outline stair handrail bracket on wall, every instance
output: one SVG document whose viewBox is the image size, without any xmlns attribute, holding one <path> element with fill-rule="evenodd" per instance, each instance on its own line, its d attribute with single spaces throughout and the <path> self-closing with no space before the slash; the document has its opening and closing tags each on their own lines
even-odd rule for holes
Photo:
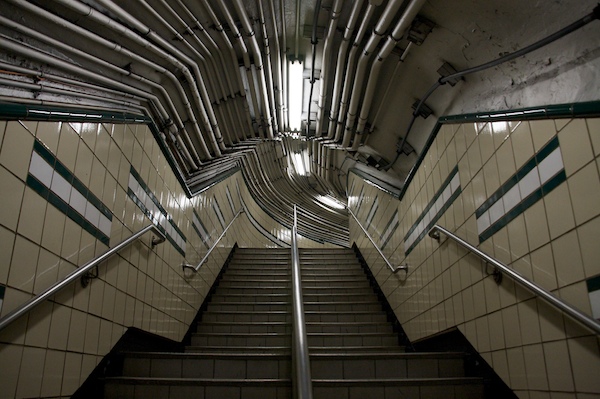
<svg viewBox="0 0 600 399">
<path fill-rule="evenodd" d="M 208 259 L 212 252 L 218 245 L 221 240 L 226 234 L 229 229 L 233 224 L 240 214 L 244 212 L 244 208 L 240 208 L 229 223 L 225 228 L 199 263 L 195 266 L 188 263 L 184 263 L 181 265 L 184 273 L 184 275 L 186 270 L 191 270 L 195 273 L 198 272 L 201 267 Z"/>
<path fill-rule="evenodd" d="M 297 237 L 297 208 L 294 204 L 294 223 L 292 228 L 291 237 L 292 243 L 291 247 L 292 255 L 292 302 L 293 336 L 292 352 L 293 356 L 292 362 L 294 371 L 294 398 L 299 399 L 311 399 L 313 397 L 307 334 L 303 303 L 301 275 Z"/>
<path fill-rule="evenodd" d="M 348 212 L 354 219 L 358 225 L 362 230 L 371 243 L 378 252 L 385 262 L 390 270 L 394 275 L 400 271 L 404 271 L 407 278 L 408 274 L 408 264 L 398 265 L 400 266 L 394 266 L 375 242 L 369 233 L 359 221 L 355 214 L 347 207 Z"/>
<path fill-rule="evenodd" d="M 430 230 L 428 235 L 439 242 L 440 240 L 440 233 L 476 255 L 495 268 L 509 277 L 518 284 L 565 313 L 576 321 L 585 326 L 597 334 L 600 334 L 600 323 L 596 320 L 572 306 L 537 284 L 524 277 L 514 270 L 503 263 L 493 258 L 443 227 L 439 225 L 434 225 Z"/>
<path fill-rule="evenodd" d="M 55 283 L 39 295 L 35 296 L 0 319 L 0 331 L 9 325 L 14 321 L 27 313 L 50 297 L 52 297 L 75 281 L 83 277 L 100 264 L 137 240 L 151 230 L 157 237 L 152 236 L 151 245 L 152 248 L 166 240 L 166 236 L 154 225 L 149 225 L 118 244 L 101 255 L 84 264 L 68 275 L 62 280 Z"/>
</svg>

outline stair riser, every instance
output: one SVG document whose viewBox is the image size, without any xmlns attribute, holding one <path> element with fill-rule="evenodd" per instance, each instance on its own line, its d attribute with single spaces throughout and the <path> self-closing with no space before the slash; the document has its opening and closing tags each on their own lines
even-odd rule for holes
<svg viewBox="0 0 600 399">
<path fill-rule="evenodd" d="M 389 324 L 357 325 L 350 324 L 344 325 L 316 325 L 308 323 L 306 326 L 307 333 L 317 333 L 340 334 L 345 334 L 352 333 L 350 334 L 371 333 L 378 333 L 393 334 L 393 329 Z"/>
<path fill-rule="evenodd" d="M 291 343 L 291 336 L 259 336 L 247 337 L 239 336 L 217 335 L 193 335 L 190 343 L 194 346 L 221 346 L 242 347 L 246 346 L 265 347 L 283 347 L 281 346 L 290 347 Z"/>
<path fill-rule="evenodd" d="M 224 295 L 218 292 L 211 298 L 211 303 L 215 304 L 228 303 L 251 303 L 282 302 L 288 303 L 292 300 L 290 295 L 271 294 L 264 295 L 236 295 L 234 294 Z"/>
<path fill-rule="evenodd" d="M 251 324 L 213 325 L 204 323 L 199 325 L 197 332 L 200 333 L 220 333 L 229 334 L 252 333 L 268 333 L 291 334 L 291 325 L 256 324 Z"/>
<path fill-rule="evenodd" d="M 392 399 L 404 398 L 417 399 L 479 399 L 483 398 L 484 392 L 483 385 L 441 385 L 395 384 L 392 382 L 386 382 L 385 386 L 378 384 L 359 386 L 356 385 L 346 386 L 337 382 L 329 385 L 323 384 L 313 384 L 313 399 L 329 399 L 333 398 L 340 399 L 365 398 Z"/>
<path fill-rule="evenodd" d="M 464 377 L 463 359 L 414 359 L 392 358 L 378 358 L 374 356 L 369 359 L 345 359 L 341 356 L 324 359 L 320 358 L 311 358 L 311 374 L 313 379 L 353 379 L 428 378 L 453 378 Z"/>
<path fill-rule="evenodd" d="M 235 313 L 205 312 L 202 317 L 202 321 L 213 322 L 230 322 L 234 323 L 249 322 L 284 322 L 291 323 L 291 315 L 288 313 L 275 313 L 271 312 L 261 313 Z"/>
<path fill-rule="evenodd" d="M 398 338 L 393 335 L 378 336 L 358 335 L 331 335 L 323 336 L 308 334 L 308 342 L 309 346 L 323 347 L 330 346 L 334 347 L 355 346 L 389 346 L 398 345 Z"/>
<path fill-rule="evenodd" d="M 123 376 L 130 377 L 175 378 L 186 378 L 247 379 L 256 379 L 260 378 L 275 379 L 290 378 L 290 359 L 252 359 L 204 358 L 200 357 L 195 359 L 167 358 L 125 358 L 123 372 Z"/>
<path fill-rule="evenodd" d="M 197 385 L 170 385 L 141 384 L 137 385 L 121 384 L 115 382 L 109 382 L 106 386 L 105 398 L 131 399 L 163 398 L 167 399 L 198 398 L 215 399 L 219 398 L 236 399 L 254 399 L 258 398 L 271 399 L 289 399 L 292 395 L 290 386 L 286 387 L 280 386 L 276 387 L 262 386 L 232 386 L 229 384 L 224 386 L 212 385 L 206 387 Z"/>
<path fill-rule="evenodd" d="M 340 313 L 336 312 L 328 313 L 310 312 L 305 309 L 305 318 L 306 322 L 377 322 L 384 322 L 388 319 L 386 315 L 382 313 L 374 313 L 370 312 L 366 313 Z"/>
<path fill-rule="evenodd" d="M 261 312 L 276 311 L 290 311 L 290 305 L 288 304 L 263 303 L 261 304 L 248 304 L 226 303 L 214 304 L 216 303 L 209 303 L 207 310 L 213 312 L 226 311 L 233 311 L 252 312 L 257 311 Z"/>
<path fill-rule="evenodd" d="M 304 306 L 305 311 L 342 311 L 346 312 L 355 311 L 364 311 L 381 312 L 381 305 L 377 302 L 373 303 L 330 303 L 326 304 L 320 303 L 305 303 Z"/>
</svg>

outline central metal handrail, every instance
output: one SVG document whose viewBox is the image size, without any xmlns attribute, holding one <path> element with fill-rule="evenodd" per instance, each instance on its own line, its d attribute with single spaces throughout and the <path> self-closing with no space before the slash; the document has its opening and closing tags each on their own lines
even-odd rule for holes
<svg viewBox="0 0 600 399">
<path fill-rule="evenodd" d="M 154 225 L 149 225 L 131 236 L 107 251 L 103 254 L 81 266 L 61 280 L 45 290 L 44 292 L 34 297 L 0 319 L 0 330 L 2 330 L 14 321 L 24 315 L 47 299 L 55 295 L 60 291 L 65 288 L 73 282 L 79 279 L 88 273 L 93 268 L 97 266 L 127 246 L 131 244 L 147 232 L 152 231 L 159 237 L 153 237 L 152 242 L 152 247 L 165 241 L 167 237 Z"/>
<path fill-rule="evenodd" d="M 408 264 L 396 266 L 392 265 L 388 258 L 384 255 L 382 251 L 379 247 L 375 242 L 366 229 L 364 228 L 355 215 L 349 208 L 347 208 L 348 212 L 354 219 L 358 225 L 384 260 L 388 267 L 394 274 L 400 271 L 404 271 L 408 275 Z"/>
<path fill-rule="evenodd" d="M 293 335 L 293 360 L 295 375 L 294 383 L 295 385 L 295 398 L 300 399 L 312 399 L 312 385 L 306 328 L 303 304 L 301 275 L 300 268 L 299 253 L 297 241 L 297 212 L 296 205 L 294 205 L 294 222 L 291 235 L 292 243 L 291 247 L 292 253 L 292 291 Z"/>
<path fill-rule="evenodd" d="M 533 282 L 520 275 L 520 274 L 503 263 L 493 258 L 441 226 L 435 224 L 429 231 L 429 236 L 439 241 L 441 233 L 493 266 L 509 277 L 514 281 L 520 285 L 562 311 L 575 320 L 593 331 L 597 334 L 600 334 L 600 323 L 586 314 L 555 296 L 550 292 Z"/>
<path fill-rule="evenodd" d="M 234 216 L 230 222 L 225 228 L 224 230 L 199 263 L 195 266 L 184 262 L 181 266 L 182 266 L 184 273 L 186 269 L 190 269 L 197 273 L 200 268 L 205 263 L 212 252 L 217 246 L 222 238 L 223 238 L 228 230 L 240 214 L 244 212 L 244 210 L 242 207 Z"/>
</svg>

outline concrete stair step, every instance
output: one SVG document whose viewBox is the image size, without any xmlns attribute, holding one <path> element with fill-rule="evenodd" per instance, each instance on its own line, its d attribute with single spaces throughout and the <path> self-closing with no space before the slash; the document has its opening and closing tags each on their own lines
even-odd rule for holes
<svg viewBox="0 0 600 399">
<path fill-rule="evenodd" d="M 343 353 L 312 353 L 310 357 L 312 378 L 317 379 L 388 379 L 417 378 L 457 378 L 465 376 L 463 353 L 400 353 L 378 352 L 366 352 L 360 353 L 347 352 Z"/>
<path fill-rule="evenodd" d="M 203 322 L 198 324 L 197 333 L 234 333 L 232 334 L 240 333 L 280 333 L 291 334 L 291 323 L 287 322 L 240 322 L 236 323 L 228 322 Z"/>
<path fill-rule="evenodd" d="M 223 295 L 250 295 L 281 294 L 288 294 L 289 296 L 291 290 L 287 287 L 258 287 L 236 286 L 229 286 L 227 287 L 218 287 L 215 292 L 216 294 Z"/>
<path fill-rule="evenodd" d="M 249 353 L 234 352 L 228 353 L 218 353 L 214 352 L 194 353 L 144 352 L 124 353 L 123 370 L 123 376 L 134 377 L 179 378 L 253 379 L 258 378 L 276 379 L 290 378 L 291 368 L 289 355 L 275 352 Z"/>
<path fill-rule="evenodd" d="M 305 311 L 368 311 L 377 312 L 381 311 L 381 304 L 377 301 L 365 301 L 361 302 L 355 301 L 357 302 L 304 302 L 304 307 Z"/>
<path fill-rule="evenodd" d="M 346 312 L 342 311 L 311 311 L 305 309 L 305 319 L 307 323 L 312 322 L 333 322 L 331 323 L 340 322 L 383 322 L 387 321 L 387 315 L 381 311 L 377 312 L 369 311 L 350 311 Z"/>
<path fill-rule="evenodd" d="M 281 279 L 281 278 L 270 280 L 261 279 L 261 280 L 252 279 L 236 278 L 226 278 L 228 279 L 223 279 L 218 283 L 218 288 L 225 287 L 241 287 L 241 286 L 262 288 L 267 287 L 277 288 L 286 287 L 291 287 L 291 281 L 288 279 Z"/>
<path fill-rule="evenodd" d="M 255 346 L 259 347 L 278 346 L 291 346 L 291 335 L 283 333 L 197 333 L 191 335 L 191 346 L 225 346 L 240 347 Z"/>
<path fill-rule="evenodd" d="M 258 398 L 271 399 L 289 399 L 292 394 L 291 382 L 290 378 L 282 379 L 231 379 L 167 378 L 114 377 L 106 379 L 105 385 L 105 398 L 141 399 L 154 398 L 181 399 L 181 398 L 228 399 L 254 399 Z"/>
<path fill-rule="evenodd" d="M 224 303 L 250 303 L 273 302 L 284 302 L 289 303 L 291 300 L 291 294 L 287 293 L 257 293 L 253 295 L 251 294 L 242 294 L 222 293 L 218 291 L 211 297 L 211 303 L 217 304 Z"/>
<path fill-rule="evenodd" d="M 240 353 L 250 354 L 275 353 L 286 356 L 291 356 L 291 349 L 289 345 L 285 346 L 234 346 L 236 347 L 214 345 L 198 346 L 190 345 L 185 347 L 185 353 L 220 353 L 224 354 L 231 353 L 237 354 Z"/>
<path fill-rule="evenodd" d="M 244 311 L 229 310 L 227 311 L 221 311 L 217 312 L 209 311 L 205 311 L 202 316 L 202 322 L 251 322 L 291 322 L 291 313 L 288 311 L 255 311 L 251 313 Z"/>
<path fill-rule="evenodd" d="M 313 399 L 329 399 L 334 398 L 339 399 L 362 398 L 395 399 L 401 398 L 422 399 L 480 399 L 484 397 L 483 380 L 479 378 L 433 378 L 429 379 L 409 378 L 405 379 L 313 379 Z"/>
<path fill-rule="evenodd" d="M 393 333 L 393 328 L 389 323 L 383 322 L 378 323 L 376 322 L 344 322 L 340 323 L 332 322 L 307 322 L 306 325 L 307 333 L 336 333 L 340 334 L 347 333 Z"/>
<path fill-rule="evenodd" d="M 391 333 L 382 333 L 377 332 L 373 333 L 307 333 L 308 345 L 310 346 L 325 347 L 329 346 L 334 347 L 341 347 L 346 346 L 350 347 L 361 346 L 391 346 L 398 345 L 398 335 Z"/>
<path fill-rule="evenodd" d="M 354 354 L 367 353 L 386 353 L 393 354 L 406 353 L 405 347 L 400 345 L 395 344 L 387 346 L 381 345 L 369 346 L 365 345 L 355 346 L 348 345 L 344 346 L 317 346 L 313 345 L 309 347 L 309 351 L 310 355 L 317 354 L 345 354 L 350 353 Z"/>
<path fill-rule="evenodd" d="M 346 302 L 350 303 L 355 302 L 363 302 L 378 301 L 377 297 L 374 292 L 366 293 L 311 293 L 303 292 L 303 299 L 305 303 L 310 302 L 322 302 L 326 303 L 331 302 Z"/>
</svg>

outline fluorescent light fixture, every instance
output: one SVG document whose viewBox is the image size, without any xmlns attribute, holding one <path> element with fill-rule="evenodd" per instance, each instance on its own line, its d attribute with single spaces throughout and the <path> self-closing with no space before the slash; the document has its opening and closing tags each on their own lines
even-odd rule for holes
<svg viewBox="0 0 600 399">
<path fill-rule="evenodd" d="M 290 130 L 295 131 L 300 131 L 301 127 L 302 99 L 303 101 L 303 65 L 299 60 L 294 62 L 290 62 L 288 70 L 288 85 L 289 89 L 288 93 L 289 101 L 289 116 Z"/>
<path fill-rule="evenodd" d="M 303 155 L 305 155 L 302 153 L 293 153 L 292 156 L 292 161 L 294 165 L 294 167 L 297 173 L 298 174 L 302 176 L 308 176 L 309 174 L 305 166 L 305 160 Z"/>
<path fill-rule="evenodd" d="M 328 195 L 322 195 L 317 197 L 318 200 L 326 205 L 336 209 L 345 209 L 346 207 L 345 205 L 333 197 Z"/>
</svg>

